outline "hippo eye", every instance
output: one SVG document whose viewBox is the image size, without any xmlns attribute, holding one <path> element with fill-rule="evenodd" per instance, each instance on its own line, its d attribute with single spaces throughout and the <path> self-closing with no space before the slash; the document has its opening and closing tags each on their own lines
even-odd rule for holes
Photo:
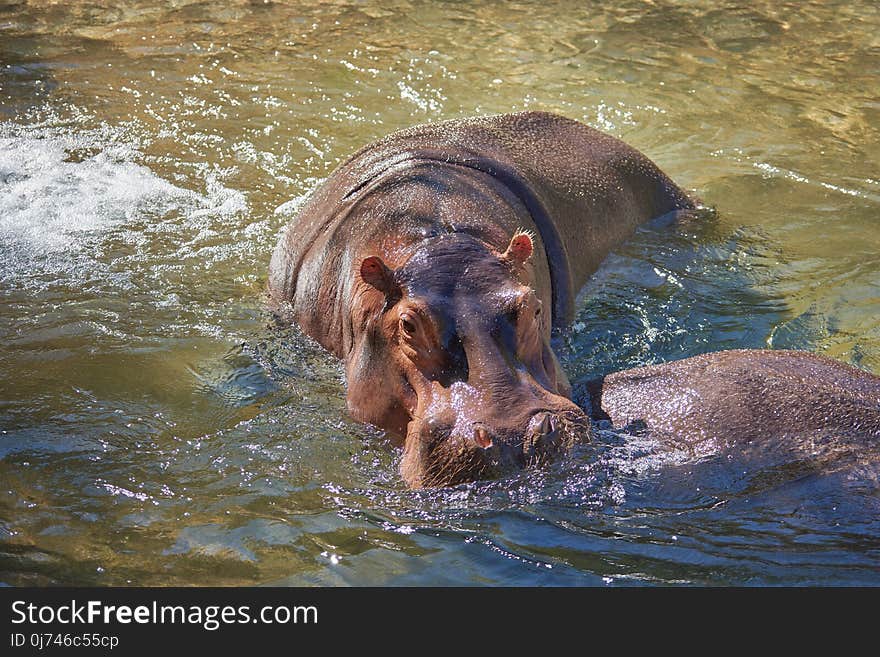
<svg viewBox="0 0 880 657">
<path fill-rule="evenodd" d="M 403 331 L 406 335 L 411 336 L 416 332 L 416 326 L 411 320 L 408 315 L 402 314 L 400 317 L 400 324 Z"/>
<path fill-rule="evenodd" d="M 542 311 L 542 309 L 540 305 L 539 305 L 535 311 L 535 316 L 536 318 L 540 316 Z"/>
</svg>

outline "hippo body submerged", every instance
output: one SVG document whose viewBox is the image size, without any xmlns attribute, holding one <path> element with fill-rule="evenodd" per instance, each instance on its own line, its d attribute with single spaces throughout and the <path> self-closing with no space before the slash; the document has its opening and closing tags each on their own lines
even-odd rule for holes
<svg viewBox="0 0 880 657">
<path fill-rule="evenodd" d="M 448 485 L 499 474 L 509 468 L 541 462 L 574 443 L 591 439 L 591 419 L 570 400 L 571 388 L 550 347 L 550 328 L 571 322 L 575 295 L 609 252 L 648 219 L 695 210 L 695 202 L 645 156 L 621 141 L 561 116 L 539 112 L 524 113 L 450 121 L 403 130 L 361 149 L 332 173 L 310 197 L 280 239 L 270 262 L 269 294 L 279 316 L 297 322 L 308 335 L 345 362 L 348 410 L 355 418 L 383 428 L 403 449 L 401 474 L 412 487 Z M 650 396 L 637 393 L 640 382 L 607 376 L 593 402 L 616 422 L 614 406 L 620 401 L 623 415 L 651 419 Z M 664 373 L 672 382 L 675 368 L 691 367 L 684 360 Z M 683 415 L 680 424 L 697 420 Z"/>
<path fill-rule="evenodd" d="M 649 431 L 655 439 L 692 452 L 706 454 L 725 449 L 766 444 L 766 439 L 812 446 L 823 440 L 850 441 L 880 444 L 880 377 L 832 359 L 803 351 L 777 350 L 726 350 L 660 364 L 617 372 L 587 383 L 592 417 L 598 420 L 610 420 L 615 427 Z"/>
</svg>

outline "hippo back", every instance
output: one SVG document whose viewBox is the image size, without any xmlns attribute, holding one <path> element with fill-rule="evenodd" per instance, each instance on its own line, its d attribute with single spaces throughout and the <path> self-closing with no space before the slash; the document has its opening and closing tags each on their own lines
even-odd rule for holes
<svg viewBox="0 0 880 657">
<path fill-rule="evenodd" d="M 880 440 L 880 377 L 843 363 L 807 352 L 780 350 L 731 350 L 705 354 L 677 361 L 614 373 L 588 383 L 593 418 L 610 420 L 617 427 L 640 427 L 670 442 L 684 443 L 695 450 L 702 442 L 717 445 L 751 444 L 762 445 L 768 440 L 807 440 L 830 436 L 846 439 Z"/>
</svg>

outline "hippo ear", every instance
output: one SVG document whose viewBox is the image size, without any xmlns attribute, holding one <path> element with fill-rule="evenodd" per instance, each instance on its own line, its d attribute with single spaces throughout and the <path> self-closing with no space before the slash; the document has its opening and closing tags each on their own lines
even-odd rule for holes
<svg viewBox="0 0 880 657">
<path fill-rule="evenodd" d="M 517 231 L 513 236 L 506 251 L 501 258 L 517 264 L 523 264 L 529 260 L 533 253 L 533 237 L 529 232 L 523 231 Z"/>
<path fill-rule="evenodd" d="M 377 256 L 370 256 L 363 260 L 360 267 L 360 274 L 362 279 L 367 283 L 373 287 L 384 293 L 387 298 L 399 296 L 400 292 L 400 288 L 395 278 L 393 271 L 386 266 L 382 259 Z"/>
</svg>

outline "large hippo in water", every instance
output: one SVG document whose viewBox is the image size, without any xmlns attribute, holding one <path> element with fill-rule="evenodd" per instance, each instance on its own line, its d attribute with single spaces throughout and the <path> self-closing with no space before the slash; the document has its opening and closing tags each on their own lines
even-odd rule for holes
<svg viewBox="0 0 880 657">
<path fill-rule="evenodd" d="M 411 486 L 443 485 L 481 477 L 544 458 L 568 443 L 589 438 L 590 419 L 569 399 L 570 386 L 550 346 L 550 327 L 571 321 L 574 295 L 610 251 L 647 219 L 695 207 L 690 198 L 642 154 L 618 140 L 571 120 L 550 113 L 529 112 L 446 122 L 403 130 L 359 150 L 315 191 L 280 240 L 269 265 L 269 292 L 279 311 L 345 363 L 348 409 L 354 417 L 385 429 L 404 446 L 401 474 Z"/>
<path fill-rule="evenodd" d="M 573 442 L 590 440 L 590 418 L 570 400 L 570 386 L 550 346 L 550 329 L 572 320 L 574 296 L 606 256 L 640 224 L 656 217 L 695 210 L 695 202 L 642 153 L 578 122 L 550 113 L 529 112 L 420 125 L 391 135 L 356 152 L 315 191 L 285 232 L 271 258 L 268 290 L 280 316 L 296 321 L 308 335 L 345 362 L 348 410 L 356 418 L 384 429 L 404 447 L 400 473 L 412 487 L 439 486 L 495 475 L 503 470 L 545 460 Z M 626 416 L 647 412 L 628 407 Z"/>
</svg>

